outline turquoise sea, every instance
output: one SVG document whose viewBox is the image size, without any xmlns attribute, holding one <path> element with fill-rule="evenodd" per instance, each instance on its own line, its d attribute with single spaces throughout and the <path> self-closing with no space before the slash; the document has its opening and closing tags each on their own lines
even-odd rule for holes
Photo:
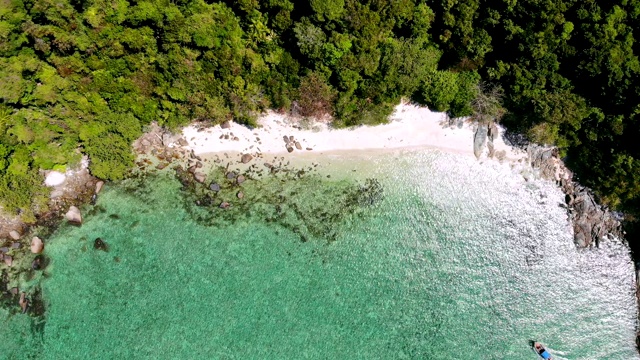
<svg viewBox="0 0 640 360">
<path fill-rule="evenodd" d="M 537 359 L 528 342 L 535 339 L 547 345 L 557 359 L 639 359 L 635 346 L 636 308 L 634 274 L 628 248 L 614 240 L 604 242 L 600 248 L 581 250 L 574 247 L 561 192 L 548 182 L 525 180 L 508 166 L 428 149 L 326 155 L 299 159 L 296 166 L 318 162 L 322 165 L 311 171 L 250 177 L 240 185 L 234 185 L 221 173 L 212 175 L 224 186 L 219 195 L 199 189 L 195 195 L 184 191 L 169 169 L 158 175 L 106 187 L 95 206 L 85 207 L 85 223 L 80 227 L 64 225 L 46 241 L 46 254 L 50 261 L 45 274 L 24 286 L 40 282 L 47 313 L 40 324 L 28 316 L 2 311 L 0 358 L 20 359 Z M 94 248 L 96 237 L 102 239 L 108 251 Z M 217 208 L 221 200 L 232 203 L 229 209 Z M 240 201 L 235 195 L 239 190 L 245 195 Z"/>
</svg>

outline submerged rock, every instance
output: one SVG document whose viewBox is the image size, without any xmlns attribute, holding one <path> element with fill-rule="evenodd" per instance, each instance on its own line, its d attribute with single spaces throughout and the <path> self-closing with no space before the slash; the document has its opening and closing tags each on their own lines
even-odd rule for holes
<svg viewBox="0 0 640 360">
<path fill-rule="evenodd" d="M 108 245 L 100 238 L 96 238 L 94 241 L 94 249 L 103 251 L 107 252 L 108 250 Z"/>
<path fill-rule="evenodd" d="M 26 313 L 28 306 L 29 302 L 26 298 L 26 293 L 24 292 L 22 292 L 20 296 L 19 303 L 20 308 L 21 306 L 22 313 Z"/>
<path fill-rule="evenodd" d="M 12 239 L 15 240 L 19 240 L 21 236 L 17 231 L 13 230 L 9 233 L 9 234 Z"/>
<path fill-rule="evenodd" d="M 209 189 L 213 191 L 217 192 L 221 190 L 221 186 L 218 184 L 213 182 L 209 185 Z"/>
<path fill-rule="evenodd" d="M 297 141 L 296 140 L 295 145 L 296 149 L 301 150 L 302 150 L 302 148 L 301 144 Z"/>
<path fill-rule="evenodd" d="M 47 263 L 45 259 L 42 255 L 39 255 L 35 257 L 31 265 L 32 269 L 38 271 L 38 270 L 42 270 L 47 267 Z"/>
</svg>

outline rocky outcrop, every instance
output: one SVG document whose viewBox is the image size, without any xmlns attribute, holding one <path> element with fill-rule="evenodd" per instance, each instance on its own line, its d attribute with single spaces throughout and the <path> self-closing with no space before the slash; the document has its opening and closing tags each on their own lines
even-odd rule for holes
<svg viewBox="0 0 640 360">
<path fill-rule="evenodd" d="M 556 181 L 560 181 L 560 173 L 565 174 L 563 178 L 567 179 L 571 177 L 569 170 L 565 168 L 562 162 L 558 157 L 558 152 L 557 148 L 548 147 L 544 147 L 536 145 L 529 145 L 527 148 L 527 152 L 530 164 L 534 169 L 538 169 L 542 178 Z"/>
<path fill-rule="evenodd" d="M 530 165 L 539 171 L 539 175 L 543 178 L 556 181 L 566 195 L 565 200 L 570 219 L 573 225 L 574 233 L 574 241 L 577 246 L 582 247 L 597 246 L 601 240 L 611 236 L 622 237 L 623 233 L 621 223 L 615 214 L 605 206 L 598 204 L 591 190 L 573 181 L 573 175 L 565 166 L 561 160 L 557 149 L 535 145 L 529 145 L 527 149 Z"/>
</svg>

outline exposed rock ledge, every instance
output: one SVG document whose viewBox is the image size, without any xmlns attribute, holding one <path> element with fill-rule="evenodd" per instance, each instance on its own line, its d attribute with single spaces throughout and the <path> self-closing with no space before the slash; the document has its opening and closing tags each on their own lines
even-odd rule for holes
<svg viewBox="0 0 640 360">
<path fill-rule="evenodd" d="M 580 247 L 598 246 L 600 241 L 610 236 L 622 238 L 623 234 L 622 225 L 618 217 L 606 207 L 597 203 L 591 190 L 574 181 L 572 172 L 567 168 L 559 157 L 557 148 L 536 145 L 531 144 L 526 147 L 530 165 L 539 171 L 542 178 L 555 181 L 566 195 L 565 199 L 570 219 L 573 224 L 575 244 Z"/>
</svg>

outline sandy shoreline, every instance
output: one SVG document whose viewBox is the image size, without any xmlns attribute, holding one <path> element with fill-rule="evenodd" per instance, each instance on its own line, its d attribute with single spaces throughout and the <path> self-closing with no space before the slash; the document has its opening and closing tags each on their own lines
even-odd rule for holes
<svg viewBox="0 0 640 360">
<path fill-rule="evenodd" d="M 310 124 L 298 123 L 280 114 L 270 112 L 258 119 L 259 127 L 252 130 L 241 125 L 231 122 L 228 128 L 223 128 L 219 125 L 201 130 L 192 125 L 183 129 L 182 134 L 187 143 L 184 147 L 199 155 L 229 152 L 255 155 L 262 154 L 285 154 L 289 157 L 295 157 L 305 153 L 318 153 L 357 150 L 430 148 L 474 157 L 473 140 L 475 129 L 470 122 L 464 122 L 462 128 L 450 126 L 444 113 L 433 112 L 428 109 L 408 104 L 400 104 L 395 109 L 388 124 L 373 126 L 364 126 L 348 129 L 332 129 L 323 123 L 314 123 Z M 499 137 L 494 143 L 495 151 L 505 151 L 507 160 L 517 160 L 527 156 L 524 151 L 511 147 Z M 294 137 L 290 145 L 294 150 L 289 154 L 284 137 Z M 480 159 L 488 157 L 488 151 L 485 147 Z"/>
</svg>

